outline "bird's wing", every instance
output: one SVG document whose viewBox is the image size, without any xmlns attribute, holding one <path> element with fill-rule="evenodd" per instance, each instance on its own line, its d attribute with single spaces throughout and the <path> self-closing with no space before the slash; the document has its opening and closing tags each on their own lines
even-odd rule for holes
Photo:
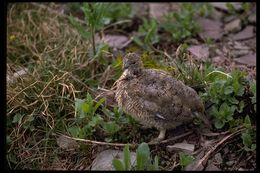
<svg viewBox="0 0 260 173">
<path fill-rule="evenodd" d="M 191 114 L 191 109 L 183 103 L 183 99 L 181 99 L 181 95 L 178 94 L 175 87 L 183 87 L 182 83 L 178 81 L 173 80 L 171 76 L 168 76 L 163 73 L 156 74 L 152 73 L 148 73 L 148 74 L 133 81 L 129 85 L 128 95 L 136 101 L 140 107 L 142 109 L 147 112 L 147 116 L 151 116 L 151 118 L 162 120 L 176 120 L 180 119 L 181 120 L 190 119 L 192 115 Z"/>
</svg>

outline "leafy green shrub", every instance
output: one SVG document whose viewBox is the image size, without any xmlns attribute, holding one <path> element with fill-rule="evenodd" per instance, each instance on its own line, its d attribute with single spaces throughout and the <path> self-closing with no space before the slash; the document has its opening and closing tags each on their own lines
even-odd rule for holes
<svg viewBox="0 0 260 173">
<path fill-rule="evenodd" d="M 210 4 L 206 3 L 205 4 L 199 3 L 183 3 L 179 12 L 178 13 L 174 12 L 169 13 L 165 15 L 165 21 L 162 25 L 162 27 L 166 32 L 170 33 L 174 41 L 178 43 L 187 38 L 190 38 L 194 36 L 200 31 L 200 27 L 198 23 L 194 20 L 199 15 L 207 16 L 211 14 L 212 10 L 212 6 Z"/>
<path fill-rule="evenodd" d="M 153 19 L 150 20 L 144 19 L 144 23 L 138 28 L 138 32 L 134 38 L 134 42 L 139 46 L 145 49 L 145 50 L 149 50 L 151 49 L 150 46 L 159 42 L 158 27 L 157 21 Z"/>
<path fill-rule="evenodd" d="M 68 132 L 74 137 L 83 138 L 87 137 L 92 138 L 94 134 L 97 130 L 104 133 L 105 137 L 106 135 L 105 141 L 109 142 L 113 141 L 117 141 L 119 139 L 123 138 L 118 132 L 125 126 L 129 125 L 132 127 L 134 127 L 136 123 L 130 116 L 125 116 L 123 112 L 119 107 L 115 107 L 111 110 L 103 106 L 105 99 L 103 98 L 98 101 L 94 100 L 88 92 L 86 99 L 75 99 L 75 107 L 76 115 L 74 121 L 69 125 Z"/>
<path fill-rule="evenodd" d="M 94 101 L 89 93 L 87 94 L 87 98 L 83 100 L 81 99 L 75 99 L 75 107 L 76 115 L 74 123 L 68 128 L 69 133 L 74 137 L 84 138 L 90 136 L 92 136 L 93 132 L 95 132 L 95 128 L 100 125 L 103 121 L 103 117 L 102 119 L 101 115 L 97 114 L 96 113 L 97 110 L 105 100 L 104 99 L 100 99 L 98 102 L 94 102 Z"/>
<path fill-rule="evenodd" d="M 122 161 L 118 159 L 114 159 L 112 162 L 113 166 L 114 166 L 115 170 L 159 170 L 159 161 L 158 156 L 155 156 L 153 164 L 151 161 L 150 151 L 149 147 L 147 143 L 141 143 L 138 147 L 136 151 L 136 163 L 135 165 L 131 165 L 131 158 L 130 154 L 129 145 L 126 145 L 124 148 L 124 152 L 123 161 Z"/>
<path fill-rule="evenodd" d="M 214 124 L 217 129 L 219 129 L 223 128 L 226 123 L 231 123 L 234 119 L 233 114 L 234 116 L 235 111 L 239 112 L 240 114 L 245 106 L 244 100 L 240 99 L 240 98 L 244 93 L 246 85 L 245 76 L 246 75 L 242 72 L 237 70 L 235 70 L 229 75 L 224 76 L 222 75 L 209 76 L 213 74 L 214 73 L 210 73 L 208 76 L 208 80 L 210 81 L 209 85 L 206 89 L 206 91 L 202 96 L 202 97 L 205 101 L 207 100 L 213 104 L 209 111 L 209 114 L 215 118 L 215 122 Z M 219 74 L 223 74 L 223 72 L 219 72 Z"/>
</svg>

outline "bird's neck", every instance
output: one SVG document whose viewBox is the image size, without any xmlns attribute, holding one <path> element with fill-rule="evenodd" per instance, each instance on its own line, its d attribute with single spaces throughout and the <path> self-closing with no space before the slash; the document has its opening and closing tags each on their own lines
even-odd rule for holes
<svg viewBox="0 0 260 173">
<path fill-rule="evenodd" d="M 125 80 L 129 80 L 139 77 L 142 73 L 142 69 L 140 68 L 136 68 L 132 69 L 127 69 L 123 71 L 122 78 Z"/>
</svg>

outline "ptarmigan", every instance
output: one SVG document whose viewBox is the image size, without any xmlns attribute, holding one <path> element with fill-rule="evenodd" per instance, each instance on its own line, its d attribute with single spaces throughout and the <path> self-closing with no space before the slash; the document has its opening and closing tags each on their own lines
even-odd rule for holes
<svg viewBox="0 0 260 173">
<path fill-rule="evenodd" d="M 204 112 L 204 106 L 202 102 L 194 89 L 186 85 L 182 82 L 172 77 L 171 75 L 164 71 L 153 69 L 144 69 L 140 56 L 134 53 L 128 53 L 123 59 L 123 72 L 120 78 L 116 82 L 116 86 L 115 99 L 119 106 L 127 113 L 142 124 L 148 127 L 155 127 L 160 131 L 159 136 L 151 142 L 159 142 L 165 138 L 166 129 L 171 129 L 183 123 L 192 121 L 194 117 L 200 117 L 206 124 L 207 122 L 205 118 L 201 118 Z"/>
</svg>

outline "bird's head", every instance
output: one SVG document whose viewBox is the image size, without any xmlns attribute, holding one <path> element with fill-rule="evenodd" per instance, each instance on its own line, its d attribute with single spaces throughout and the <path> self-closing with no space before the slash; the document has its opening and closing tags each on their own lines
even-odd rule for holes
<svg viewBox="0 0 260 173">
<path fill-rule="evenodd" d="M 126 76 L 131 77 L 135 77 L 140 75 L 142 71 L 143 67 L 143 64 L 141 60 L 140 56 L 136 55 L 138 54 L 132 53 L 130 53 L 126 55 L 123 59 L 123 70 Z"/>
</svg>

